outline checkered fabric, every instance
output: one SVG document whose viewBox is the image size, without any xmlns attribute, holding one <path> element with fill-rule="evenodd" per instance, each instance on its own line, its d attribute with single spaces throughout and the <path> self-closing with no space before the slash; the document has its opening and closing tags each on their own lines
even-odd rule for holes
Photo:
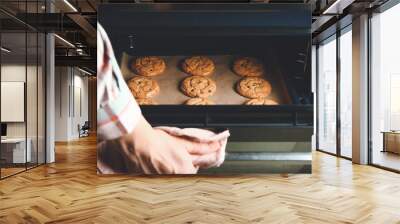
<svg viewBox="0 0 400 224">
<path fill-rule="evenodd" d="M 140 109 L 125 81 L 115 58 L 111 43 L 105 31 L 101 25 L 97 23 L 97 104 L 98 128 L 97 133 L 99 141 L 114 139 L 133 131 L 141 115 Z"/>
</svg>

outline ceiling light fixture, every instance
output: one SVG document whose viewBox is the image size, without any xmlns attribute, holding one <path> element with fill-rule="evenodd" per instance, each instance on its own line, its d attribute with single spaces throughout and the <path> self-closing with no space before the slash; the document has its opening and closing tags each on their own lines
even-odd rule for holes
<svg viewBox="0 0 400 224">
<path fill-rule="evenodd" d="M 3 47 L 0 48 L 1 50 L 2 51 L 3 51 L 7 53 L 10 53 L 12 51 L 10 49 Z"/>
<path fill-rule="evenodd" d="M 328 8 L 324 10 L 322 14 L 327 15 L 331 14 L 334 15 L 342 14 L 344 9 L 348 7 L 348 6 L 354 2 L 354 0 L 337 0 L 331 4 Z"/>
<path fill-rule="evenodd" d="M 77 48 L 76 51 L 78 55 L 83 55 L 84 54 L 83 49 Z"/>
<path fill-rule="evenodd" d="M 341 0 L 336 0 L 335 2 L 326 9 L 324 11 L 322 14 L 329 14 L 333 13 L 331 11 L 336 8 L 340 1 Z"/>
<path fill-rule="evenodd" d="M 75 45 L 65 39 L 60 36 L 56 34 L 53 35 L 58 38 L 58 39 L 62 41 L 66 44 L 72 47 L 73 48 L 75 48 Z"/>
<path fill-rule="evenodd" d="M 69 8 L 71 8 L 74 12 L 78 12 L 78 10 L 67 0 L 63 0 L 65 4 L 69 6 Z"/>
<path fill-rule="evenodd" d="M 78 67 L 78 71 L 79 70 L 84 73 L 90 76 L 94 75 L 93 74 L 83 69 Z"/>
</svg>

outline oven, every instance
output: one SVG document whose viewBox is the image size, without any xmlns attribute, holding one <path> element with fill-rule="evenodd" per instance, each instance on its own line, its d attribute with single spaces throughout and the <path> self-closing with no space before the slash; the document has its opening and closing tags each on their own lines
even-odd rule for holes
<svg viewBox="0 0 400 224">
<path fill-rule="evenodd" d="M 186 3 L 142 3 L 140 4 L 104 4 L 99 6 L 98 19 L 109 35 L 119 64 L 124 77 L 128 81 L 137 76 L 138 70 L 133 67 L 138 58 L 150 56 L 161 58 L 165 66 L 160 75 L 149 77 L 159 84 L 159 92 L 152 99 L 153 105 L 142 105 L 141 109 L 147 120 L 154 126 L 198 127 L 217 131 L 229 129 L 231 134 L 227 147 L 226 162 L 220 167 L 202 171 L 208 173 L 311 173 L 311 139 L 313 131 L 313 100 L 311 74 L 311 7 L 305 4 L 231 3 L 212 3 L 208 4 Z M 213 67 L 211 74 L 206 75 L 216 86 L 215 92 L 205 97 L 213 103 L 209 105 L 186 105 L 187 101 L 193 97 L 184 92 L 182 86 L 185 79 L 191 75 L 182 67 L 187 58 L 202 56 L 212 61 Z M 267 81 L 271 87 L 270 92 L 262 97 L 273 100 L 274 104 L 254 105 L 245 105 L 252 98 L 260 98 L 243 96 L 238 89 L 239 82 L 247 77 L 237 73 L 234 67 L 238 59 L 249 58 L 262 67 L 262 74 L 257 77 Z"/>
</svg>

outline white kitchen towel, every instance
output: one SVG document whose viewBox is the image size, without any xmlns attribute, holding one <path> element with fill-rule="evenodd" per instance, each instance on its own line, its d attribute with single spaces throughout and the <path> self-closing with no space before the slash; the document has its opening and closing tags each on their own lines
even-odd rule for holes
<svg viewBox="0 0 400 224">
<path fill-rule="evenodd" d="M 226 146 L 229 135 L 230 137 L 229 129 L 222 132 L 218 133 L 213 132 L 208 130 L 195 128 L 183 128 L 183 129 L 175 127 L 160 126 L 155 128 L 162 130 L 170 134 L 175 136 L 188 138 L 201 143 L 208 143 L 216 141 L 220 142 L 220 148 L 216 152 L 204 155 L 196 158 L 195 164 L 202 164 L 200 168 L 205 168 L 218 167 L 224 162 L 225 156 Z"/>
</svg>

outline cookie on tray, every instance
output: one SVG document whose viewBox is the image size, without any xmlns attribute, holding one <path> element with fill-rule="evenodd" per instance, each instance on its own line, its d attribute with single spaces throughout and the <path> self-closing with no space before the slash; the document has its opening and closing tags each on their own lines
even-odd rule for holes
<svg viewBox="0 0 400 224">
<path fill-rule="evenodd" d="M 215 105 L 215 103 L 209 99 L 205 98 L 197 97 L 196 98 L 192 98 L 186 101 L 185 104 L 188 105 Z"/>
<path fill-rule="evenodd" d="M 262 98 L 257 98 L 253 99 L 250 99 L 244 102 L 246 103 L 243 104 L 248 105 L 279 105 L 279 103 L 273 100 Z"/>
<path fill-rule="evenodd" d="M 181 85 L 181 89 L 184 94 L 190 97 L 200 97 L 204 98 L 208 97 L 212 95 L 216 92 L 216 83 L 211 79 L 207 77 L 201 76 L 189 76 L 182 81 Z"/>
<path fill-rule="evenodd" d="M 155 76 L 160 74 L 164 72 L 166 68 L 166 64 L 164 60 L 160 57 L 152 56 L 146 56 L 142 57 L 137 57 L 133 64 L 133 69 L 138 75 L 147 76 Z"/>
<path fill-rule="evenodd" d="M 264 73 L 264 67 L 262 63 L 258 60 L 254 58 L 246 57 L 242 57 L 244 58 L 239 58 L 234 61 L 233 66 L 233 71 L 237 74 L 241 76 L 248 77 L 258 77 L 263 75 Z"/>
<path fill-rule="evenodd" d="M 211 74 L 212 74 L 215 69 L 215 67 L 214 63 L 209 57 L 203 56 L 194 56 L 185 59 L 182 64 L 182 67 L 183 71 L 191 75 L 207 76 Z"/>
<path fill-rule="evenodd" d="M 136 100 L 139 105 L 157 105 L 157 104 L 153 99 L 149 98 L 137 98 Z"/>
<path fill-rule="evenodd" d="M 142 77 L 138 76 L 133 78 L 128 81 L 128 86 L 130 89 L 132 93 L 135 98 L 150 98 L 155 96 L 159 93 L 160 89 L 158 83 L 154 80 L 148 77 Z"/>
<path fill-rule="evenodd" d="M 237 82 L 236 89 L 239 94 L 245 97 L 250 98 L 264 98 L 268 96 L 271 92 L 272 88 L 270 83 L 267 81 L 261 78 L 257 77 L 245 77 L 247 78 L 243 78 Z"/>
</svg>

